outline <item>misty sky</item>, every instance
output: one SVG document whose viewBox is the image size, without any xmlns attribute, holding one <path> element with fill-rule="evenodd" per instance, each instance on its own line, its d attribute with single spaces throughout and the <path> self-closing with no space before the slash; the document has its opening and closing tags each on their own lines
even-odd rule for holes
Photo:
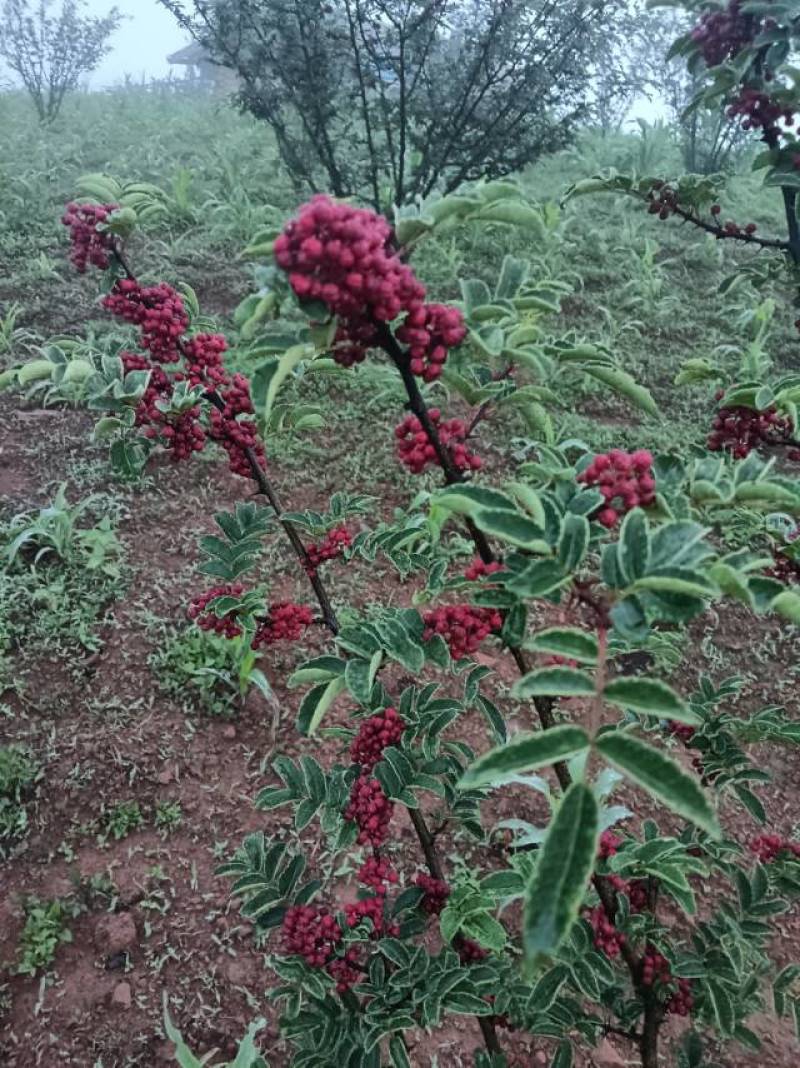
<svg viewBox="0 0 800 1068">
<path fill-rule="evenodd" d="M 86 10 L 94 14 L 104 14 L 114 5 L 127 16 L 112 40 L 112 51 L 90 79 L 93 87 L 116 84 L 127 73 L 138 79 L 143 74 L 147 77 L 162 77 L 168 75 L 170 69 L 166 56 L 182 47 L 187 41 L 187 37 L 178 27 L 172 16 L 155 0 L 88 0 Z M 174 69 L 175 75 L 182 76 L 184 69 L 179 67 Z"/>
</svg>

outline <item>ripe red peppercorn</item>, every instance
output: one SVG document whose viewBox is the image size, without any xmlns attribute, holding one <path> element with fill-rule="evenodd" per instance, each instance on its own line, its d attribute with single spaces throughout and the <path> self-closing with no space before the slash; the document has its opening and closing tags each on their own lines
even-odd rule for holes
<svg viewBox="0 0 800 1068">
<path fill-rule="evenodd" d="M 588 486 L 597 486 L 607 503 L 596 512 L 595 519 L 609 529 L 613 528 L 621 517 L 637 506 L 646 507 L 654 504 L 656 485 L 652 468 L 653 456 L 648 450 L 638 450 L 632 453 L 619 449 L 614 449 L 607 453 L 598 455 L 578 476 L 578 481 Z"/>
<path fill-rule="evenodd" d="M 401 738 L 406 724 L 395 708 L 390 707 L 362 721 L 357 735 L 353 741 L 350 751 L 351 758 L 365 770 L 369 771 L 381 760 L 384 748 L 397 745 Z"/>
<path fill-rule="evenodd" d="M 439 462 L 435 448 L 417 416 L 409 415 L 395 429 L 397 454 L 400 461 L 414 473 L 419 474 L 430 464 Z M 441 412 L 434 408 L 429 411 L 430 420 L 436 428 L 441 442 L 448 452 L 455 467 L 463 471 L 480 469 L 482 462 L 480 458 L 471 453 L 465 443 L 467 430 L 466 425 L 459 419 L 441 421 Z"/>
<path fill-rule="evenodd" d="M 494 609 L 464 605 L 438 607 L 422 615 L 425 626 L 423 638 L 427 641 L 437 634 L 441 635 L 448 645 L 453 659 L 458 660 L 475 652 L 486 637 L 491 633 L 499 630 L 502 625 L 502 618 L 499 612 Z"/>
<path fill-rule="evenodd" d="M 238 622 L 234 613 L 228 613 L 223 616 L 218 616 L 213 611 L 205 611 L 217 600 L 223 597 L 240 597 L 244 591 L 244 586 L 240 584 L 225 584 L 214 588 L 192 599 L 187 614 L 201 629 L 214 632 L 229 639 L 239 636 L 242 632 L 242 628 Z"/>
<path fill-rule="evenodd" d="M 69 228 L 71 245 L 70 260 L 78 273 L 84 274 L 89 264 L 103 270 L 108 269 L 110 262 L 109 254 L 113 246 L 113 234 L 107 230 L 100 230 L 99 227 L 106 223 L 110 215 L 119 208 L 119 204 L 80 204 L 71 201 L 66 206 L 61 222 Z"/>
<path fill-rule="evenodd" d="M 252 648 L 257 649 L 264 645 L 269 645 L 279 641 L 296 641 L 301 638 L 305 628 L 313 623 L 313 615 L 309 607 L 289 602 L 280 602 L 269 607 L 267 618 L 261 622 L 252 640 Z"/>
<path fill-rule="evenodd" d="M 344 811 L 344 818 L 355 822 L 359 829 L 358 842 L 365 845 L 380 846 L 386 841 L 394 807 L 394 803 L 386 797 L 378 780 L 366 774 L 361 774 L 353 783 L 349 801 Z"/>
</svg>

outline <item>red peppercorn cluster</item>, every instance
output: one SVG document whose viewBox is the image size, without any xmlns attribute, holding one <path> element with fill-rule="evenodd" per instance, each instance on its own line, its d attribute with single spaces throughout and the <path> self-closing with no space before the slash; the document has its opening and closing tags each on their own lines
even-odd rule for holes
<svg viewBox="0 0 800 1068">
<path fill-rule="evenodd" d="M 464 578 L 469 581 L 478 581 L 485 577 L 492 575 L 503 569 L 503 565 L 498 562 L 485 563 L 480 557 L 476 557 L 468 567 L 464 573 Z"/>
<path fill-rule="evenodd" d="M 233 375 L 227 388 L 219 390 L 220 397 L 224 403 L 224 409 L 211 408 L 209 414 L 209 435 L 222 446 L 229 455 L 229 467 L 233 473 L 246 477 L 252 476 L 247 450 L 252 451 L 259 466 L 265 467 L 265 456 L 263 446 L 257 434 L 256 423 L 251 419 L 239 420 L 240 415 L 251 416 L 254 412 L 250 391 L 249 380 L 243 375 L 238 373 Z"/>
<path fill-rule="evenodd" d="M 389 885 L 396 885 L 398 881 L 398 875 L 389 862 L 382 858 L 373 856 L 367 859 L 358 872 L 357 877 L 359 882 L 371 888 L 377 895 L 386 896 Z"/>
<path fill-rule="evenodd" d="M 677 980 L 677 989 L 667 1002 L 665 1008 L 667 1013 L 685 1017 L 691 1014 L 694 1004 L 694 999 L 692 991 L 692 984 L 691 980 L 682 978 Z"/>
<path fill-rule="evenodd" d="M 342 555 L 345 549 L 350 546 L 352 539 L 350 534 L 345 526 L 339 526 L 327 532 L 321 543 L 308 546 L 307 550 L 310 570 L 314 571 L 322 564 L 337 557 Z"/>
<path fill-rule="evenodd" d="M 598 858 L 602 860 L 608 859 L 616 854 L 622 844 L 622 839 L 612 831 L 608 829 L 602 832 L 600 838 L 598 848 Z"/>
<path fill-rule="evenodd" d="M 578 477 L 578 481 L 588 486 L 597 486 L 606 501 L 605 506 L 598 511 L 596 518 L 604 526 L 609 529 L 613 528 L 621 516 L 638 506 L 646 507 L 654 503 L 656 482 L 652 470 L 653 456 L 648 450 L 640 450 L 630 453 L 615 448 L 608 453 L 598 455 Z"/>
<path fill-rule="evenodd" d="M 759 89 L 748 87 L 744 87 L 737 98 L 728 106 L 726 113 L 729 118 L 742 117 L 741 127 L 745 130 L 777 131 L 777 124 L 782 118 L 785 126 L 790 127 L 794 124 L 794 115 L 792 111 Z"/>
<path fill-rule="evenodd" d="M 174 417 L 158 411 L 157 403 L 170 395 L 174 383 L 187 380 L 190 386 L 219 392 L 224 404 L 223 410 L 211 409 L 209 435 L 228 452 L 230 470 L 245 477 L 252 477 L 248 449 L 257 464 L 265 465 L 263 445 L 258 438 L 255 420 L 239 416 L 253 416 L 253 409 L 248 379 L 242 375 L 228 376 L 221 361 L 228 344 L 222 335 L 201 333 L 192 338 L 184 339 L 189 320 L 182 297 L 167 283 L 146 287 L 130 277 L 117 280 L 102 304 L 110 313 L 139 328 L 141 344 L 149 356 L 132 353 L 122 353 L 124 370 L 150 370 L 150 381 L 136 411 L 136 425 L 146 428 L 145 435 L 170 449 L 175 460 L 184 459 L 204 448 L 207 434 L 199 422 L 200 411 L 196 408 Z M 81 272 L 89 261 L 102 269 L 110 264 L 106 253 L 110 247 L 102 233 L 85 229 L 93 219 L 95 228 L 116 207 L 68 204 L 63 222 L 78 229 L 74 236 L 73 263 Z M 178 363 L 183 357 L 186 367 L 165 372 L 160 365 Z"/>
<path fill-rule="evenodd" d="M 218 616 L 212 611 L 206 611 L 213 602 L 223 597 L 240 597 L 244 590 L 244 586 L 240 584 L 226 584 L 214 588 L 192 599 L 187 614 L 201 629 L 214 632 L 226 638 L 233 639 L 243 632 L 234 614 L 230 613 L 223 616 Z"/>
<path fill-rule="evenodd" d="M 785 584 L 795 584 L 800 583 L 800 562 L 781 551 L 778 551 L 774 554 L 772 566 L 765 569 L 765 574 Z"/>
<path fill-rule="evenodd" d="M 257 649 L 264 645 L 270 645 L 280 641 L 296 641 L 300 639 L 306 627 L 313 623 L 313 615 L 309 607 L 289 602 L 279 602 L 269 607 L 267 618 L 262 621 L 257 629 L 252 642 L 252 648 Z"/>
<path fill-rule="evenodd" d="M 325 967 L 336 947 L 342 940 L 342 931 L 339 923 L 326 907 L 304 906 L 293 906 L 287 909 L 282 924 L 282 950 L 285 954 L 301 956 L 310 967 L 317 968 Z"/>
<path fill-rule="evenodd" d="M 406 724 L 395 708 L 390 707 L 362 721 L 357 734 L 351 745 L 350 753 L 352 760 L 360 765 L 363 770 L 370 771 L 381 760 L 384 749 L 398 744 L 402 736 Z"/>
<path fill-rule="evenodd" d="M 403 312 L 413 310 L 424 300 L 425 290 L 408 264 L 404 263 L 391 245 L 392 231 L 387 221 L 375 212 L 336 202 L 324 195 L 317 195 L 301 207 L 296 218 L 290 220 L 274 243 L 274 253 L 277 264 L 289 274 L 289 282 L 298 298 L 323 301 L 335 315 L 348 319 L 392 321 Z"/>
<path fill-rule="evenodd" d="M 710 451 L 729 451 L 734 458 L 741 459 L 745 457 L 762 443 L 769 445 L 781 440 L 792 431 L 787 419 L 780 416 L 774 407 L 760 412 L 744 406 L 720 408 L 712 424 L 712 430 L 707 439 L 707 446 Z"/>
<path fill-rule="evenodd" d="M 463 938 L 459 943 L 457 949 L 462 964 L 468 965 L 481 962 L 489 955 L 488 951 L 473 940 L 468 938 Z"/>
<path fill-rule="evenodd" d="M 672 977 L 669 963 L 664 956 L 657 951 L 653 946 L 648 945 L 643 956 L 641 980 L 642 984 L 649 987 L 658 984 L 666 984 L 672 982 Z"/>
<path fill-rule="evenodd" d="M 502 627 L 502 618 L 498 610 L 468 605 L 439 606 L 423 615 L 424 628 L 423 639 L 427 641 L 437 634 L 441 635 L 448 645 L 453 659 L 458 660 L 475 652 L 486 637 Z"/>
<path fill-rule="evenodd" d="M 706 66 L 713 67 L 722 64 L 726 59 L 734 57 L 748 44 L 755 32 L 757 27 L 740 12 L 740 0 L 730 0 L 726 8 L 705 12 L 691 33 L 692 40 L 700 47 Z"/>
<path fill-rule="evenodd" d="M 660 220 L 666 220 L 675 212 L 679 205 L 676 192 L 673 187 L 658 179 L 652 184 L 648 197 L 648 214 L 658 215 Z"/>
<path fill-rule="evenodd" d="M 648 883 L 646 879 L 638 879 L 630 881 L 625 891 L 629 900 L 630 913 L 639 913 L 644 911 L 648 908 L 650 897 Z"/>
<path fill-rule="evenodd" d="M 353 783 L 349 801 L 344 811 L 344 818 L 355 822 L 359 829 L 358 840 L 359 844 L 381 846 L 386 840 L 395 804 L 387 798 L 378 780 L 366 774 L 361 774 Z"/>
<path fill-rule="evenodd" d="M 749 844 L 750 851 L 763 863 L 771 862 L 781 855 L 788 856 L 800 857 L 800 843 L 794 842 L 775 834 L 766 834 L 755 837 Z"/>
<path fill-rule="evenodd" d="M 339 319 L 331 353 L 334 360 L 342 366 L 348 368 L 365 360 L 369 348 L 374 344 L 376 336 L 376 328 L 371 322 L 356 320 L 343 320 Z"/>
<path fill-rule="evenodd" d="M 112 314 L 140 328 L 142 345 L 149 351 L 152 359 L 158 363 L 175 363 L 179 358 L 179 340 L 190 324 L 182 298 L 172 287 L 165 283 L 144 287 L 132 278 L 118 279 L 114 289 L 103 299 L 103 306 Z"/>
<path fill-rule="evenodd" d="M 686 745 L 690 743 L 695 734 L 695 728 L 689 725 L 670 720 L 667 722 L 666 729 L 668 733 L 677 738 Z"/>
<path fill-rule="evenodd" d="M 411 372 L 431 383 L 440 377 L 450 349 L 459 346 L 466 335 L 466 330 L 461 312 L 456 307 L 439 304 L 423 304 L 409 311 L 403 324 L 396 332 L 397 339 L 408 345 Z"/>
<path fill-rule="evenodd" d="M 450 895 L 450 887 L 447 882 L 424 873 L 420 873 L 414 877 L 414 884 L 423 890 L 424 894 L 419 907 L 426 913 L 432 916 L 439 915 L 443 910 Z"/>
<path fill-rule="evenodd" d="M 602 905 L 598 905 L 588 911 L 588 919 L 593 931 L 593 940 L 595 947 L 611 959 L 616 958 L 627 941 L 627 936 L 616 927 L 608 918 Z"/>
<path fill-rule="evenodd" d="M 112 247 L 113 235 L 107 230 L 98 230 L 99 226 L 106 223 L 110 215 L 120 207 L 116 204 L 80 204 L 71 201 L 66 206 L 61 222 L 69 228 L 71 246 L 70 261 L 78 272 L 84 274 L 89 264 L 103 270 L 109 267 L 109 253 Z"/>
<path fill-rule="evenodd" d="M 183 342 L 183 353 L 188 380 L 192 386 L 202 386 L 207 389 L 225 386 L 230 380 L 223 366 L 223 355 L 228 349 L 226 338 L 219 334 L 200 333 Z"/>
<path fill-rule="evenodd" d="M 438 462 L 437 452 L 417 416 L 409 415 L 395 429 L 395 433 L 398 459 L 415 474 L 421 473 L 429 464 Z M 429 411 L 430 419 L 436 428 L 441 442 L 449 452 L 455 467 L 463 471 L 480 469 L 482 465 L 481 459 L 470 452 L 465 443 L 467 430 L 463 421 L 458 419 L 442 420 L 440 409 L 434 408 Z"/>
<path fill-rule="evenodd" d="M 345 915 L 348 928 L 352 929 L 365 920 L 369 920 L 373 929 L 370 937 L 376 939 L 385 935 L 389 937 L 396 937 L 399 932 L 399 924 L 387 922 L 384 913 L 384 891 L 377 896 L 364 898 L 354 903 L 345 906 Z"/>
<path fill-rule="evenodd" d="M 326 970 L 336 982 L 336 990 L 339 994 L 343 994 L 350 990 L 352 986 L 361 979 L 361 972 L 356 966 L 359 962 L 359 951 L 357 947 L 352 947 L 345 952 L 343 957 L 332 960 L 327 966 Z"/>
</svg>

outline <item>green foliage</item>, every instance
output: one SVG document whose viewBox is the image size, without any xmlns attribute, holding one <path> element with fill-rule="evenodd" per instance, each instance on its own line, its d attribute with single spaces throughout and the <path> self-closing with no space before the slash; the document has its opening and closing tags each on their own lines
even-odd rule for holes
<svg viewBox="0 0 800 1068">
<path fill-rule="evenodd" d="M 40 765 L 31 752 L 22 745 L 14 744 L 0 747 L 0 855 L 4 855 L 13 846 L 14 840 L 24 836 L 28 825 L 28 816 L 26 802 L 35 784 L 42 776 Z"/>
<path fill-rule="evenodd" d="M 52 901 L 42 901 L 36 898 L 29 898 L 25 903 L 25 922 L 19 938 L 18 949 L 18 962 L 15 968 L 16 974 L 33 976 L 53 963 L 59 945 L 73 941 L 68 922 L 76 916 L 75 908 L 68 903 L 56 900 Z"/>
</svg>

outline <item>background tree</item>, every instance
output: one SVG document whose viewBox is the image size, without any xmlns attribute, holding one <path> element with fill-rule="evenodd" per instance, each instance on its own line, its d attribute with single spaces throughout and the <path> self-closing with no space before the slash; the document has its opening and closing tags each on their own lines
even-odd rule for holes
<svg viewBox="0 0 800 1068">
<path fill-rule="evenodd" d="M 17 74 L 33 101 L 41 122 L 48 122 L 56 118 L 67 93 L 77 87 L 80 77 L 94 70 L 109 49 L 108 40 L 121 22 L 122 16 L 115 7 L 102 17 L 84 14 L 84 0 L 63 0 L 58 14 L 51 13 L 54 0 L 39 0 L 38 4 L 27 0 L 4 0 L 0 24 L 0 55 L 12 71 Z"/>
<path fill-rule="evenodd" d="M 580 0 L 571 4 L 523 0 L 325 0 L 159 0 L 217 61 L 234 69 L 241 79 L 240 103 L 272 128 L 282 157 L 298 190 L 325 188 L 337 196 L 361 194 L 377 208 L 405 203 L 438 187 L 447 193 L 466 180 L 507 175 L 568 141 L 576 121 L 588 112 L 591 79 L 590 58 L 615 27 L 614 14 L 626 6 L 619 0 Z"/>
</svg>

